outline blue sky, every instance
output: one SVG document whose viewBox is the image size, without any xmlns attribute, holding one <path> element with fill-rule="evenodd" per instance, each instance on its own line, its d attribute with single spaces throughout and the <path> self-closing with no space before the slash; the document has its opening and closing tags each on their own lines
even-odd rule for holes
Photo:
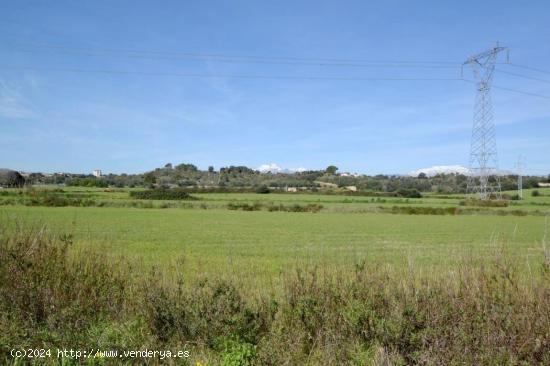
<svg viewBox="0 0 550 366">
<path fill-rule="evenodd" d="M 372 67 L 231 62 L 214 58 L 189 59 L 181 54 L 209 54 L 260 57 L 409 61 L 437 61 L 462 62 L 470 55 L 492 47 L 497 40 L 510 48 L 510 58 L 513 63 L 550 70 L 550 3 L 544 1 L 281 1 L 74 1 L 3 1 L 0 19 L 0 166 L 27 171 L 58 171 L 87 172 L 99 168 L 106 172 L 143 172 L 168 163 L 192 162 L 200 167 L 238 165 L 254 167 L 273 162 L 285 168 L 319 169 L 335 163 L 342 171 L 369 173 L 400 173 L 435 165 L 467 165 L 475 94 L 474 85 L 461 81 L 374 81 L 367 78 L 460 78 L 460 67 L 431 68 L 419 67 Z M 493 97 L 500 165 L 504 169 L 512 169 L 519 153 L 525 156 L 528 173 L 550 174 L 550 100 L 495 88 Z M 494 85 L 550 96 L 550 84 L 496 72 Z M 351 78 L 346 80 L 204 77 L 178 76 L 174 74 L 318 77 Z M 550 81 L 550 75 L 498 64 L 499 69 Z M 140 50 L 139 54 L 123 50 Z"/>
</svg>

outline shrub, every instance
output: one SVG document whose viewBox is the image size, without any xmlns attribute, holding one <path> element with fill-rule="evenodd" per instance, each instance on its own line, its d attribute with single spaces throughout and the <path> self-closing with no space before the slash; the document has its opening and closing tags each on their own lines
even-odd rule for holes
<svg viewBox="0 0 550 366">
<path fill-rule="evenodd" d="M 157 189 L 150 189 L 142 191 L 131 191 L 130 194 L 131 197 L 137 199 L 162 200 L 197 200 L 197 198 L 191 195 L 183 189 L 179 188 L 165 189 L 167 188 L 159 188 Z"/>
<path fill-rule="evenodd" d="M 540 196 L 540 192 L 537 190 L 533 190 L 531 194 L 534 198 L 535 197 Z"/>
<path fill-rule="evenodd" d="M 115 319 L 125 300 L 127 280 L 119 275 L 119 267 L 113 267 L 101 256 L 95 253 L 87 253 L 70 259 L 69 250 L 72 243 L 71 235 L 57 236 L 43 229 L 12 228 L 10 233 L 3 227 L 0 236 L 0 313 L 10 316 L 0 318 L 0 328 L 15 330 L 9 337 L 0 340 L 2 351 L 8 338 L 11 346 L 33 345 L 37 346 L 45 342 L 57 341 L 59 345 L 68 344 L 85 347 L 89 345 L 88 331 L 108 319 Z"/>
<path fill-rule="evenodd" d="M 252 344 L 229 338 L 224 338 L 220 343 L 219 350 L 221 357 L 221 366 L 252 366 L 257 353 L 256 350 L 256 346 Z"/>
<path fill-rule="evenodd" d="M 239 339 L 246 343 L 257 342 L 261 332 L 265 331 L 266 316 L 257 309 L 249 307 L 240 292 L 230 283 L 220 280 L 215 281 L 203 280 L 192 286 L 185 286 L 180 283 L 176 289 L 172 288 L 159 286 L 158 278 L 152 276 L 144 290 L 147 295 L 146 308 L 146 317 L 152 333 L 161 343 L 167 343 L 176 339 L 186 342 L 202 342 L 213 348 L 219 345 L 219 339 Z"/>
<path fill-rule="evenodd" d="M 508 195 L 503 195 L 504 200 L 505 199 L 508 199 L 514 201 L 520 200 L 521 199 L 519 195 L 520 194 L 514 194 L 510 196 Z"/>
<path fill-rule="evenodd" d="M 261 210 L 263 206 L 261 202 L 256 202 L 252 204 L 247 203 L 233 202 L 229 202 L 227 206 L 228 209 L 231 210 L 253 211 L 259 211 Z"/>
<path fill-rule="evenodd" d="M 256 189 L 256 193 L 263 194 L 269 194 L 271 192 L 269 188 L 265 185 L 261 185 Z"/>
<path fill-rule="evenodd" d="M 272 203 L 265 205 L 260 202 L 256 202 L 252 204 L 246 203 L 235 202 L 231 202 L 226 206 L 230 210 L 255 211 L 260 211 L 265 207 L 268 211 L 272 212 L 276 211 L 291 212 L 310 212 L 315 213 L 320 211 L 324 207 L 320 204 L 315 204 L 299 205 L 301 204 L 285 205 L 281 204 L 275 205 Z"/>
<path fill-rule="evenodd" d="M 471 198 L 468 198 L 468 199 L 460 201 L 458 205 L 465 206 L 490 207 L 507 207 L 508 205 L 508 201 L 506 200 L 483 200 Z"/>
<path fill-rule="evenodd" d="M 25 193 L 23 193 L 22 203 L 28 206 L 64 207 L 68 206 L 85 207 L 97 205 L 97 202 L 89 198 L 72 197 L 61 194 L 64 191 L 54 190 L 29 190 Z"/>
<path fill-rule="evenodd" d="M 402 188 L 397 191 L 397 195 L 402 197 L 411 198 L 422 198 L 422 194 L 416 189 L 406 189 Z"/>
<path fill-rule="evenodd" d="M 99 187 L 104 188 L 108 187 L 109 185 L 107 181 L 103 179 L 93 177 L 95 178 L 80 178 L 70 179 L 66 181 L 66 185 L 69 186 L 95 187 Z"/>
<path fill-rule="evenodd" d="M 455 215 L 460 213 L 460 209 L 453 207 L 425 207 L 421 206 L 419 207 L 415 206 L 409 207 L 398 206 L 394 206 L 390 208 L 383 206 L 379 206 L 379 210 L 390 213 L 395 214 L 421 215 Z"/>
</svg>

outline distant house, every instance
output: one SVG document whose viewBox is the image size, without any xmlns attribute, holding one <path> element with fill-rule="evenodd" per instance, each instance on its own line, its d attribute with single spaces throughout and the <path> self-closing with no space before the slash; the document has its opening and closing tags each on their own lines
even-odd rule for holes
<svg viewBox="0 0 550 366">
<path fill-rule="evenodd" d="M 345 186 L 346 190 L 355 192 L 357 191 L 357 187 L 355 186 L 346 186 L 346 188 Z"/>
<path fill-rule="evenodd" d="M 540 188 L 546 187 L 550 187 L 550 183 L 546 183 L 540 182 L 538 183 L 538 187 L 542 187 Z"/>
<path fill-rule="evenodd" d="M 322 188 L 334 189 L 338 188 L 338 186 L 337 184 L 325 182 L 315 181 L 316 184 Z"/>
<path fill-rule="evenodd" d="M 92 173 L 93 176 L 97 177 L 101 177 L 102 175 L 102 171 L 100 170 L 93 170 Z"/>
<path fill-rule="evenodd" d="M 287 187 L 286 191 L 289 192 L 296 192 L 299 190 L 295 187 Z"/>
<path fill-rule="evenodd" d="M 360 174 L 355 172 L 355 173 L 344 172 L 338 175 L 341 175 L 339 176 L 346 177 L 359 177 L 360 175 Z"/>
</svg>

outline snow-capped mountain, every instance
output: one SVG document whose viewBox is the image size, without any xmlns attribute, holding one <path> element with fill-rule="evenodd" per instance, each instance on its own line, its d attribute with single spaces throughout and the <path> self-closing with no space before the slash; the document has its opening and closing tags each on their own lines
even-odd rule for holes
<svg viewBox="0 0 550 366">
<path fill-rule="evenodd" d="M 278 164 L 274 163 L 271 163 L 267 164 L 262 164 L 256 169 L 262 173 L 290 173 L 301 172 L 306 171 L 306 169 L 302 167 L 288 169 L 280 167 Z"/>
<path fill-rule="evenodd" d="M 419 175 L 420 173 L 424 173 L 426 176 L 430 177 L 434 176 L 438 174 L 452 174 L 452 173 L 468 175 L 469 173 L 469 169 L 460 165 L 450 165 L 448 166 L 434 166 L 420 169 L 410 172 L 409 175 L 415 177 Z"/>
</svg>

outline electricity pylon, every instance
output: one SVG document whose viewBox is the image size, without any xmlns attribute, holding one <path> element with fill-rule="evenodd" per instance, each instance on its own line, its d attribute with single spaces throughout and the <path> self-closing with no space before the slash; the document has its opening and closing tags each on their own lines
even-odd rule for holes
<svg viewBox="0 0 550 366">
<path fill-rule="evenodd" d="M 495 128 L 493 118 L 491 96 L 490 94 L 497 55 L 507 49 L 504 47 L 499 47 L 498 44 L 494 48 L 471 57 L 463 64 L 472 67 L 477 89 L 474 113 L 469 165 L 468 192 L 477 194 L 482 201 L 492 197 L 501 198 L 501 190 L 500 179 L 498 175 L 498 161 Z"/>
<path fill-rule="evenodd" d="M 516 163 L 516 167 L 517 171 L 518 179 L 517 183 L 518 197 L 520 200 L 523 199 L 522 184 L 522 179 L 523 169 L 525 166 L 525 158 L 521 155 L 520 154 Z"/>
</svg>

